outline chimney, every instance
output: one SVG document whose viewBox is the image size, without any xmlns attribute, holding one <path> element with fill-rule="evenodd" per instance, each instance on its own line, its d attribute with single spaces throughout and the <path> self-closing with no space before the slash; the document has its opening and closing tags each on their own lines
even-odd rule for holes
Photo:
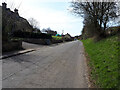
<svg viewBox="0 0 120 90">
<path fill-rule="evenodd" d="M 7 4 L 4 2 L 3 4 L 2 2 L 2 7 L 6 9 L 7 8 Z"/>
<path fill-rule="evenodd" d="M 15 8 L 14 11 L 17 15 L 18 13 L 18 9 Z"/>
</svg>

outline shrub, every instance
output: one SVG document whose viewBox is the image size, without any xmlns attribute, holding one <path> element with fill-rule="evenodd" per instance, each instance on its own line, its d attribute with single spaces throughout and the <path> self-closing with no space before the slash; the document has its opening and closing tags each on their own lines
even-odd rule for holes
<svg viewBox="0 0 120 90">
<path fill-rule="evenodd" d="M 58 36 L 53 36 L 51 37 L 55 40 L 62 40 L 62 37 Z"/>
<path fill-rule="evenodd" d="M 52 39 L 52 36 L 50 34 L 40 33 L 28 32 L 16 31 L 14 32 L 13 33 L 13 37 L 24 38 L 28 38 L 41 39 Z"/>
</svg>

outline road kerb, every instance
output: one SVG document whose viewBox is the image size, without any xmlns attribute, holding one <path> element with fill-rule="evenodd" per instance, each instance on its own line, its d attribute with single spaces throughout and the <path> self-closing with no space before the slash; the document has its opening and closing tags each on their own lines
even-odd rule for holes
<svg viewBox="0 0 120 90">
<path fill-rule="evenodd" d="M 4 59 L 10 57 L 19 55 L 30 52 L 35 51 L 35 49 L 28 49 L 26 50 L 18 51 L 18 52 L 7 55 L 4 55 L 0 57 L 0 59 Z"/>
</svg>

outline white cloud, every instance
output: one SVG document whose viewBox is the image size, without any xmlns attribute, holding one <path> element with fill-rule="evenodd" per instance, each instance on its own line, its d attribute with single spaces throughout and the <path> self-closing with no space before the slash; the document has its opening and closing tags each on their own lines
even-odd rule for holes
<svg viewBox="0 0 120 90">
<path fill-rule="evenodd" d="M 64 29 L 65 33 L 69 33 L 73 35 L 77 35 L 75 34 L 79 35 L 81 30 L 82 30 L 82 20 L 79 18 L 73 17 L 75 16 L 70 15 L 70 13 L 68 13 L 67 9 L 67 5 L 65 9 L 66 10 L 61 11 L 63 10 L 58 10 L 55 8 L 45 7 L 41 5 L 41 3 L 40 2 L 44 1 L 44 0 L 40 1 L 42 0 L 18 0 L 20 1 L 16 0 L 10 0 L 8 3 L 8 7 L 9 7 L 12 5 L 10 4 L 14 2 L 15 5 L 13 9 L 16 7 L 18 7 L 20 5 L 19 12 L 20 16 L 21 16 L 27 19 L 31 18 L 31 17 L 36 19 L 40 24 L 40 28 L 42 29 L 43 28 L 51 27 L 50 28 L 59 32 L 60 33 L 62 33 L 62 29 L 63 31 Z M 56 0 L 45 0 L 46 2 L 52 1 L 56 2 Z M 40 4 L 36 5 L 36 3 L 40 3 Z M 61 0 L 62 3 L 63 0 Z M 68 0 L 65 1 L 68 2 Z M 21 5 L 19 4 L 21 3 Z"/>
</svg>

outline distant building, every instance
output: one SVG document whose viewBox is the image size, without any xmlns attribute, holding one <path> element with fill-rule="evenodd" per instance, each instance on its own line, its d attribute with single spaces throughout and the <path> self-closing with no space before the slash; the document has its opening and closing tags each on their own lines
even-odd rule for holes
<svg viewBox="0 0 120 90">
<path fill-rule="evenodd" d="M 57 34 L 57 31 L 50 30 L 46 30 L 47 34 L 50 34 L 54 36 Z"/>
<path fill-rule="evenodd" d="M 67 35 L 66 33 L 64 37 L 70 39 L 71 39 L 71 35 L 67 33 Z"/>
<path fill-rule="evenodd" d="M 34 28 L 33 32 L 36 33 L 41 33 L 40 29 L 36 28 Z"/>
</svg>

